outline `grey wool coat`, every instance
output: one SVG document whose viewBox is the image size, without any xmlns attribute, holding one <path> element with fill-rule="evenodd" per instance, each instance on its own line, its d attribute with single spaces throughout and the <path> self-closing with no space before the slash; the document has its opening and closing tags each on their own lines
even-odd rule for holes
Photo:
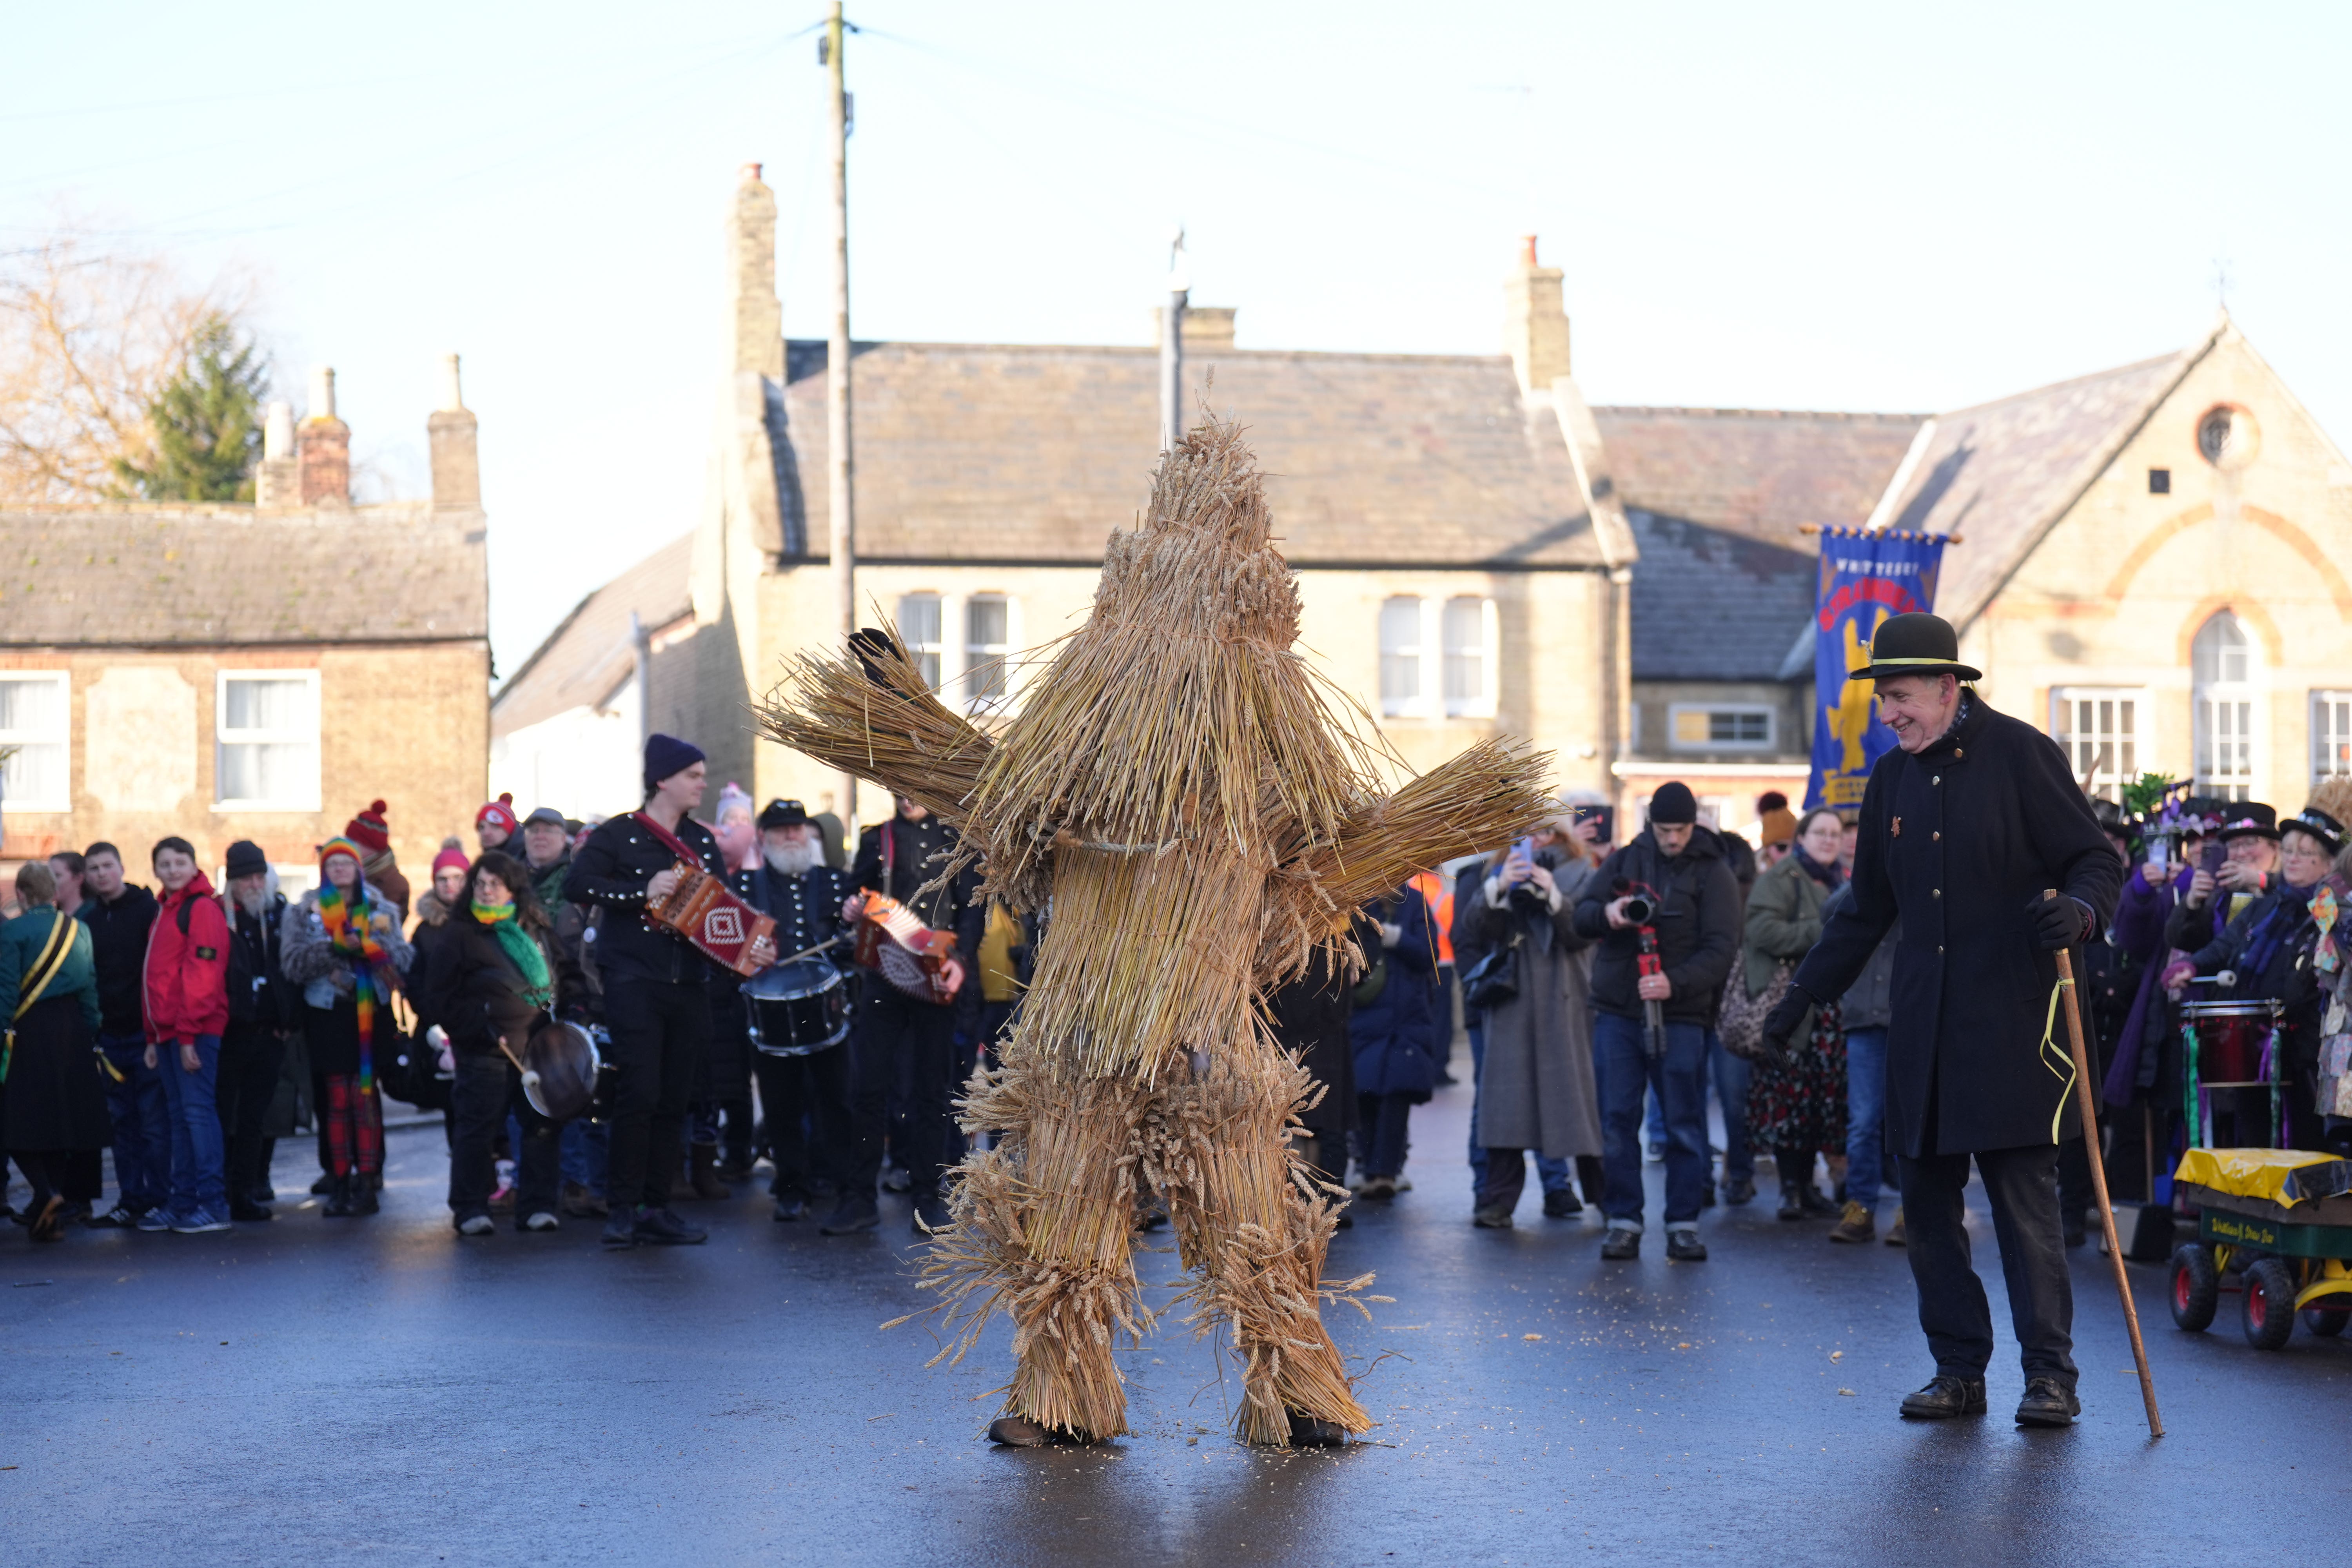
<svg viewBox="0 0 2352 1568">
<path fill-rule="evenodd" d="M 1517 996 L 1486 1011 L 1484 1056 L 1477 1089 L 1477 1137 L 1485 1148 L 1535 1150 L 1555 1159 L 1602 1153 L 1602 1141 L 1591 1047 L 1588 942 L 1574 930 L 1575 902 L 1593 868 L 1588 863 L 1555 868 L 1560 896 L 1558 908 L 1544 914 L 1488 905 L 1482 878 L 1475 899 L 1457 892 L 1454 926 L 1457 957 L 1464 948 L 1493 949 L 1519 935 L 1519 988 Z"/>
</svg>

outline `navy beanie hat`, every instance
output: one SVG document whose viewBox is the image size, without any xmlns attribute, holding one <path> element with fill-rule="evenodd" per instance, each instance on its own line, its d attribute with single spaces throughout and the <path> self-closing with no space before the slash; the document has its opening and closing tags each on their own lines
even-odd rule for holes
<svg viewBox="0 0 2352 1568">
<path fill-rule="evenodd" d="M 1681 781 L 1670 781 L 1659 786 L 1651 798 L 1648 816 L 1651 822 L 1671 825 L 1696 823 L 1697 805 L 1692 791 Z"/>
<path fill-rule="evenodd" d="M 646 743 L 643 779 L 647 789 L 706 759 L 705 753 L 691 743 L 666 734 L 656 732 L 649 736 Z"/>
</svg>

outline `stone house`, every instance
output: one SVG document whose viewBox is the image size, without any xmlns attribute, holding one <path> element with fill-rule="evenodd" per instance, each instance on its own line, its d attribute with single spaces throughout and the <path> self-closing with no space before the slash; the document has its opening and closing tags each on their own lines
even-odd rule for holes
<svg viewBox="0 0 2352 1568">
<path fill-rule="evenodd" d="M 386 800 L 394 848 L 404 867 L 422 869 L 444 834 L 467 828 L 481 798 L 488 735 L 488 586 L 475 416 L 462 405 L 456 356 L 448 356 L 442 406 L 428 418 L 433 499 L 355 507 L 349 499 L 348 428 L 334 414 L 332 371 L 314 372 L 310 416 L 298 430 L 286 404 L 270 406 L 256 503 L 128 503 L 0 509 L 0 748 L 15 748 L 0 770 L 0 859 L 9 864 L 105 839 L 120 845 L 133 878 L 144 880 L 151 845 L 168 834 L 186 837 L 215 876 L 230 841 L 254 838 L 294 887 L 310 885 L 314 847 L 376 798 Z"/>
</svg>

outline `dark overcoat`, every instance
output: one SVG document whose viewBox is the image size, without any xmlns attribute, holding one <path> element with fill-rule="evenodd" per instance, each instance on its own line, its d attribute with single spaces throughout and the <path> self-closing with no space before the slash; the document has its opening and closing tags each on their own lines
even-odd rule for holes
<svg viewBox="0 0 2352 1568">
<path fill-rule="evenodd" d="M 1386 950 L 1387 979 L 1377 998 L 1353 1008 L 1348 1021 L 1356 1090 L 1363 1094 L 1405 1094 L 1416 1104 L 1426 1101 L 1434 1090 L 1447 1042 L 1439 1024 L 1440 990 L 1436 974 L 1438 952 L 1435 923 L 1419 890 L 1409 883 L 1367 910 L 1379 921 L 1398 925 L 1402 936 L 1395 946 Z"/>
<path fill-rule="evenodd" d="M 2051 1011 L 2057 981 L 2056 955 L 2037 945 L 2028 903 L 2051 887 L 2085 905 L 2102 927 L 2115 910 L 2124 868 L 2053 741 L 1970 695 L 1967 710 L 1949 733 L 1916 755 L 1891 750 L 1873 766 L 1862 806 L 1851 902 L 1827 921 L 1821 940 L 1799 967 L 1794 983 L 1815 997 L 1838 997 L 1856 980 L 1887 930 L 1901 922 L 1893 972 L 1887 1059 L 1886 1130 L 1895 1147 L 1908 1157 L 2051 1144 L 2079 1133 L 2079 1121 L 2064 1102 L 2074 1079 L 2063 1019 Z"/>
</svg>

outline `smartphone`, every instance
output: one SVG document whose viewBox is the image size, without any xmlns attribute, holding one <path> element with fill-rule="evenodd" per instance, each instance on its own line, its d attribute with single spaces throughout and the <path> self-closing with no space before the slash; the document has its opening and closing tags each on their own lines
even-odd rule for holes
<svg viewBox="0 0 2352 1568">
<path fill-rule="evenodd" d="M 2227 845 L 2218 839 L 2203 847 L 2201 858 L 2201 868 L 2209 873 L 2216 873 L 2227 858 Z"/>
</svg>

